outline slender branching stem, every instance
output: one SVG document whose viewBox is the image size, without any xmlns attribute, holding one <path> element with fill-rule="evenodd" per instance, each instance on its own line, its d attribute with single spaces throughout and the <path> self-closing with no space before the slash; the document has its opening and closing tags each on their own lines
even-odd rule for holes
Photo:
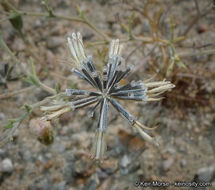
<svg viewBox="0 0 215 190">
<path fill-rule="evenodd" d="M 23 89 L 18 90 L 11 92 L 9 92 L 4 94 L 0 94 L 0 101 L 2 99 L 6 99 L 17 95 L 23 93 L 33 90 L 35 87 L 33 86 L 29 86 L 31 87 L 27 87 Z"/>
</svg>

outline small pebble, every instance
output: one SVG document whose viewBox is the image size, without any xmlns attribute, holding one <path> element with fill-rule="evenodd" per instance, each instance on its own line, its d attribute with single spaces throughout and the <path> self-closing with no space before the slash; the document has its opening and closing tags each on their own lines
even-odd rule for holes
<svg viewBox="0 0 215 190">
<path fill-rule="evenodd" d="M 198 177 L 199 180 L 202 181 L 208 182 L 211 181 L 212 178 L 215 173 L 215 165 L 208 167 L 200 168 L 197 173 Z"/>
<path fill-rule="evenodd" d="M 51 49 L 53 49 L 58 47 L 63 43 L 63 39 L 60 37 L 49 37 L 46 42 L 47 42 L 47 47 Z"/>
<path fill-rule="evenodd" d="M 124 155 L 122 159 L 121 159 L 119 164 L 120 166 L 120 173 L 123 175 L 127 175 L 129 172 L 129 164 L 131 163 L 131 159 L 126 155 Z"/>
<path fill-rule="evenodd" d="M 0 171 L 3 172 L 12 172 L 14 167 L 13 166 L 12 161 L 8 158 L 4 159 L 0 164 Z"/>
<path fill-rule="evenodd" d="M 182 168 L 186 166 L 187 165 L 187 161 L 184 159 L 182 159 L 180 163 L 180 165 Z"/>
<path fill-rule="evenodd" d="M 6 150 L 4 149 L 0 149 L 0 157 L 4 157 L 6 153 Z"/>
<path fill-rule="evenodd" d="M 5 117 L 4 113 L 0 113 L 0 120 L 3 120 Z"/>
<path fill-rule="evenodd" d="M 208 29 L 206 25 L 200 24 L 202 25 L 198 25 L 196 29 L 199 34 L 206 32 Z"/>
<path fill-rule="evenodd" d="M 145 20 L 142 25 L 142 29 L 141 30 L 142 32 L 146 32 L 146 33 L 150 32 L 150 24 L 148 20 Z"/>
<path fill-rule="evenodd" d="M 160 164 L 160 168 L 164 171 L 168 171 L 171 167 L 173 163 L 173 159 L 169 159 L 162 161 Z"/>
<path fill-rule="evenodd" d="M 65 190 L 65 187 L 66 183 L 67 182 L 63 181 L 57 184 L 57 190 Z"/>
<path fill-rule="evenodd" d="M 120 166 L 125 168 L 126 167 L 130 164 L 131 160 L 127 155 L 124 155 L 122 159 L 121 158 Z"/>
</svg>

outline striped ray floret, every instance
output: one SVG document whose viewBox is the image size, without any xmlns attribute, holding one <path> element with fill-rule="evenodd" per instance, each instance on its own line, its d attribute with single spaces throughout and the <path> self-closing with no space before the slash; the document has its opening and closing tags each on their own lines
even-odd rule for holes
<svg viewBox="0 0 215 190">
<path fill-rule="evenodd" d="M 121 56 L 122 44 L 121 46 L 118 39 L 112 41 L 110 45 L 108 57 L 107 66 L 104 66 L 101 74 L 97 71 L 92 59 L 92 56 L 86 56 L 83 43 L 82 38 L 80 33 L 73 33 L 71 38 L 67 37 L 68 44 L 75 66 L 72 70 L 73 73 L 93 87 L 96 90 L 92 91 L 75 89 L 66 89 L 65 95 L 69 97 L 77 97 L 71 101 L 65 101 L 57 102 L 53 105 L 48 107 L 41 107 L 42 110 L 50 113 L 44 117 L 47 121 L 59 116 L 67 111 L 74 110 L 88 106 L 93 105 L 88 113 L 88 116 L 92 117 L 97 109 L 99 109 L 100 116 L 99 117 L 98 128 L 96 131 L 95 139 L 93 149 L 93 158 L 99 161 L 103 159 L 106 148 L 106 143 L 105 138 L 106 134 L 109 105 L 112 105 L 131 125 L 135 127 L 143 138 L 147 141 L 152 143 L 158 147 L 158 144 L 156 140 L 143 131 L 146 129 L 151 129 L 140 123 L 137 118 L 127 111 L 119 102 L 120 100 L 125 101 L 127 100 L 143 102 L 158 101 L 162 99 L 159 95 L 175 86 L 168 81 L 162 81 L 145 83 L 142 81 L 133 81 L 124 85 L 120 85 L 120 81 L 128 76 L 132 69 L 132 66 L 125 66 L 123 59 Z"/>
</svg>

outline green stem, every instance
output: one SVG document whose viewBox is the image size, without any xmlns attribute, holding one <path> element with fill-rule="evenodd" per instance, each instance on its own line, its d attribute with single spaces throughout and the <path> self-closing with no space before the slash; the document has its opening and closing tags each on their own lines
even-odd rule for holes
<svg viewBox="0 0 215 190">
<path fill-rule="evenodd" d="M 1 30 L 0 32 L 0 44 L 2 47 L 10 56 L 16 64 L 20 62 L 19 61 L 15 56 L 14 54 L 7 45 L 4 40 L 2 36 Z"/>
</svg>

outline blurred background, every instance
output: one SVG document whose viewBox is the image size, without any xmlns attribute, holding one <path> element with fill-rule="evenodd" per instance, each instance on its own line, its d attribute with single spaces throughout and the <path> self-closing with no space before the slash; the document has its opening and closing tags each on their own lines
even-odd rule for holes
<svg viewBox="0 0 215 190">
<path fill-rule="evenodd" d="M 76 0 L 72 1 L 66 0 L 45 1 L 29 0 L 0 0 L 0 143 L 0 190 L 44 190 L 48 189 L 57 190 L 107 190 L 132 190 L 144 187 L 135 187 L 134 182 L 157 181 L 173 183 L 177 181 L 196 182 L 203 181 L 210 182 L 211 186 L 206 188 L 215 190 L 215 57 L 215 5 L 213 0 L 136 0 L 132 1 L 126 0 Z M 86 89 L 90 87 L 71 74 L 70 57 L 66 44 L 66 37 L 78 31 L 82 34 L 87 53 L 92 55 L 97 68 L 101 69 L 106 63 L 109 43 L 112 39 L 119 38 L 124 47 L 122 54 L 127 65 L 134 64 L 134 70 L 127 80 L 146 80 L 151 78 L 155 81 L 166 79 L 177 85 L 174 89 L 166 93 L 163 100 L 159 102 L 143 104 L 139 103 L 123 103 L 125 107 L 143 123 L 150 127 L 159 126 L 154 130 L 148 133 L 160 139 L 160 147 L 156 148 L 141 139 L 138 133 L 112 108 L 108 117 L 107 146 L 106 158 L 103 164 L 96 165 L 90 158 L 94 135 L 98 121 L 98 112 L 93 119 L 87 117 L 87 109 L 67 113 L 52 121 L 54 142 L 45 143 L 30 133 L 29 126 L 30 121 L 43 115 L 37 106 L 29 112 L 29 105 L 34 105 L 51 95 L 52 91 L 47 86 L 62 92 L 67 88 L 77 88 Z M 146 189 L 180 189 L 172 185 L 163 188 L 149 187 Z M 36 76 L 45 86 L 39 85 L 31 78 Z M 33 61 L 35 69 L 31 67 Z M 205 186 L 197 189 L 206 189 Z"/>
</svg>

